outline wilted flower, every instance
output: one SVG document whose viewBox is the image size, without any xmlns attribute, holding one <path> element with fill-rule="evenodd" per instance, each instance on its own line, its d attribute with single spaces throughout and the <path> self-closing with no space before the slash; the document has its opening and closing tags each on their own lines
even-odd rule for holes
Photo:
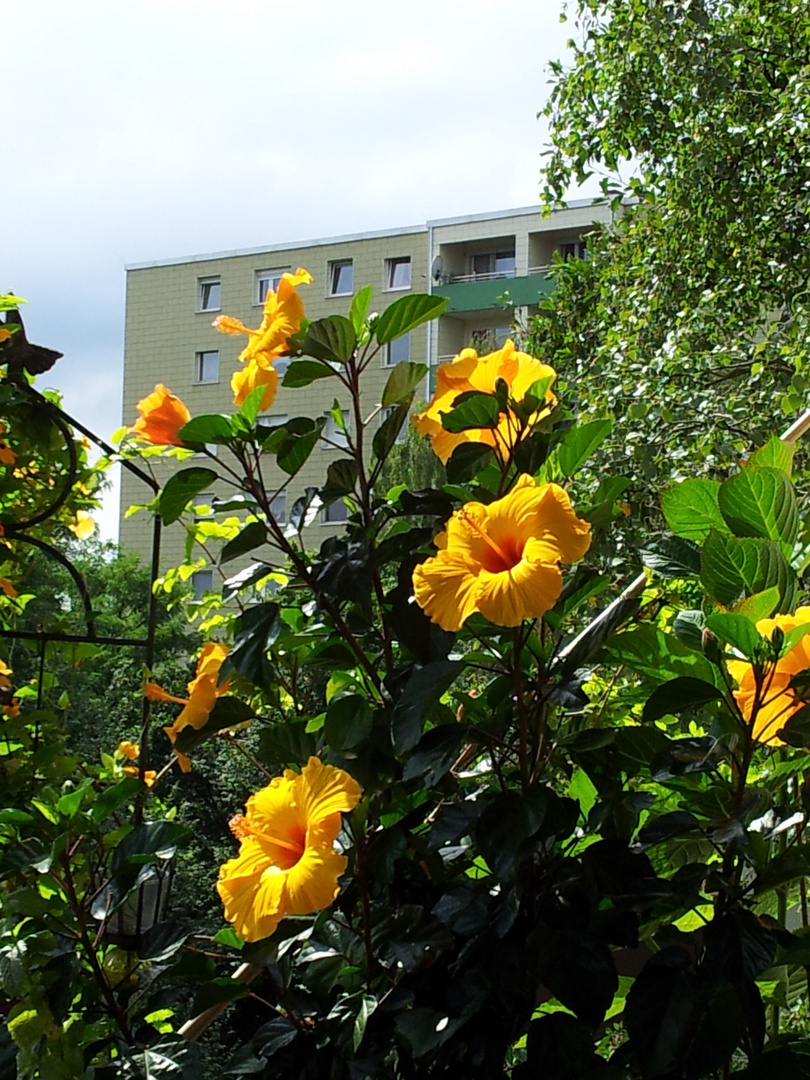
<svg viewBox="0 0 810 1080">
<path fill-rule="evenodd" d="M 357 782 L 346 772 L 311 757 L 300 775 L 288 769 L 248 800 L 245 816 L 237 815 L 231 822 L 232 831 L 241 840 L 239 854 L 221 867 L 217 888 L 225 908 L 225 915 L 245 941 L 256 941 L 271 935 L 286 914 L 304 914 L 327 907 L 338 893 L 337 881 L 347 866 L 347 858 L 334 852 L 333 847 L 341 826 L 341 813 L 351 811 L 362 795 Z"/>
<path fill-rule="evenodd" d="M 590 545 L 590 524 L 575 515 L 567 493 L 556 484 L 538 485 L 532 477 L 522 475 L 508 494 L 488 505 L 470 502 L 451 516 L 444 533 L 437 538 L 438 554 L 416 567 L 413 580 L 416 600 L 432 620 L 448 631 L 456 631 L 474 611 L 500 626 L 517 626 L 522 620 L 541 616 L 553 607 L 562 589 L 561 563 L 572 563 L 581 559 Z"/>
<path fill-rule="evenodd" d="M 137 403 L 137 409 L 141 415 L 134 425 L 128 429 L 128 433 L 135 434 L 140 438 L 156 445 L 184 445 L 178 435 L 179 429 L 189 422 L 191 415 L 184 403 L 163 384 L 159 382 L 151 394 Z"/>
<path fill-rule="evenodd" d="M 764 665 L 764 679 L 758 694 L 754 666 L 747 661 L 733 660 L 728 661 L 728 670 L 739 686 L 734 695 L 743 717 L 749 724 L 753 721 L 752 737 L 759 742 L 772 745 L 783 745 L 777 734 L 791 716 L 805 704 L 805 700 L 789 684 L 794 676 L 810 667 L 810 631 L 772 665 Z M 760 635 L 769 639 L 776 627 L 785 632 L 801 626 L 810 626 L 810 606 L 798 607 L 794 615 L 785 614 L 758 621 L 756 625 Z"/>
<path fill-rule="evenodd" d="M 413 416 L 413 422 L 419 434 L 430 436 L 432 447 L 443 463 L 447 462 L 458 445 L 465 442 L 478 442 L 495 447 L 505 456 L 516 444 L 521 427 L 518 419 L 511 410 L 501 414 L 497 428 L 470 429 L 459 433 L 451 433 L 442 427 L 442 414 L 452 410 L 455 399 L 461 394 L 472 391 L 494 394 L 498 380 L 503 380 L 507 385 L 511 399 L 521 402 L 535 382 L 556 377 L 554 369 L 525 353 L 517 351 L 512 341 L 508 339 L 499 351 L 480 357 L 473 348 L 464 349 L 453 361 L 439 366 L 437 373 L 437 389 L 425 410 Z M 527 424 L 529 428 L 538 422 L 557 401 L 548 387 L 545 392 L 545 407 L 532 415 Z"/>
<path fill-rule="evenodd" d="M 205 726 L 218 697 L 227 692 L 228 681 L 218 685 L 220 669 L 228 654 L 227 647 L 218 643 L 210 642 L 203 647 L 197 666 L 195 678 L 188 683 L 189 698 L 182 698 L 171 695 L 155 683 L 147 682 L 144 688 L 145 696 L 153 701 L 172 702 L 185 706 L 173 723 L 164 729 L 173 746 L 180 731 L 189 726 L 198 730 Z M 188 756 L 175 751 L 182 771 L 189 772 L 191 765 Z"/>
</svg>

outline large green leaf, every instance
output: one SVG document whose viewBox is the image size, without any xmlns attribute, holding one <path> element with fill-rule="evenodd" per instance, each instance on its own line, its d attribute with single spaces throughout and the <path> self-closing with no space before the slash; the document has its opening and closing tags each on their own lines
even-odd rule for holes
<svg viewBox="0 0 810 1080">
<path fill-rule="evenodd" d="M 725 606 L 733 606 L 745 597 L 762 592 L 774 586 L 779 587 L 782 610 L 792 602 L 796 584 L 795 573 L 789 566 L 778 544 L 769 539 L 729 537 L 712 528 L 703 546 L 702 554 L 701 581 L 712 597 Z"/>
<path fill-rule="evenodd" d="M 610 433 L 613 427 L 613 419 L 598 419 L 569 428 L 555 452 L 556 460 L 563 477 L 571 477 Z"/>
<path fill-rule="evenodd" d="M 403 753 L 412 749 L 421 737 L 424 716 L 450 686 L 463 669 L 464 664 L 457 661 L 440 661 L 416 669 L 408 681 L 394 709 L 392 721 L 392 730 L 394 746 L 397 753 Z"/>
<path fill-rule="evenodd" d="M 730 529 L 738 536 L 757 536 L 779 541 L 791 547 L 798 536 L 799 524 L 798 506 L 792 483 L 783 471 L 773 468 L 748 468 L 731 477 L 721 485 L 718 496 L 719 508 Z"/>
<path fill-rule="evenodd" d="M 383 392 L 381 404 L 385 407 L 395 405 L 405 401 L 409 401 L 414 390 L 424 379 L 428 371 L 428 365 L 403 361 L 396 365 L 390 374 Z"/>
<path fill-rule="evenodd" d="M 289 475 L 295 475 L 302 467 L 319 441 L 324 420 L 314 421 L 311 430 L 301 434 L 289 433 L 278 450 L 277 459 L 278 466 Z"/>
<path fill-rule="evenodd" d="M 642 717 L 645 722 L 652 722 L 666 715 L 678 715 L 684 711 L 693 710 L 711 702 L 722 698 L 722 691 L 713 684 L 690 676 L 681 676 L 656 688 L 645 704 Z"/>
<path fill-rule="evenodd" d="M 471 429 L 489 429 L 497 427 L 500 411 L 497 399 L 492 395 L 484 393 L 472 392 L 464 395 L 463 400 L 449 412 L 440 414 L 443 428 L 447 431 L 453 433 L 458 433 Z"/>
<path fill-rule="evenodd" d="M 372 450 L 377 459 L 384 460 L 387 456 L 396 441 L 403 426 L 408 420 L 410 400 L 406 400 L 392 409 L 375 433 L 372 442 Z"/>
<path fill-rule="evenodd" d="M 301 344 L 303 353 L 321 360 L 335 360 L 344 364 L 349 361 L 357 345 L 357 337 L 351 322 L 346 317 L 339 315 L 332 315 L 311 323 Z"/>
<path fill-rule="evenodd" d="M 287 388 L 299 388 L 307 386 L 317 380 L 336 375 L 335 369 L 323 361 L 312 359 L 297 360 L 289 364 L 283 378 L 282 385 Z"/>
<path fill-rule="evenodd" d="M 717 684 L 720 677 L 716 669 L 705 657 L 689 648 L 672 635 L 668 635 L 647 622 L 612 637 L 604 647 L 613 660 L 649 677 L 656 682 L 662 682 L 681 676 L 686 676 Z"/>
<path fill-rule="evenodd" d="M 235 624 L 235 638 L 230 657 L 231 662 L 236 670 L 255 685 L 262 686 L 264 681 L 264 669 L 267 651 L 276 641 L 283 627 L 278 603 L 270 602 L 251 606 L 240 615 Z"/>
<path fill-rule="evenodd" d="M 753 660 L 762 647 L 763 643 L 754 623 L 751 619 L 740 613 L 716 613 L 708 617 L 706 624 L 711 631 L 724 643 L 732 646 L 747 659 Z"/>
<path fill-rule="evenodd" d="M 185 727 L 176 736 L 174 747 L 180 753 L 189 754 L 211 735 L 228 728 L 234 727 L 251 719 L 256 715 L 252 707 L 234 696 L 226 695 L 217 699 L 205 723 L 201 728 Z"/>
<path fill-rule="evenodd" d="M 193 467 L 176 473 L 169 478 L 159 497 L 159 512 L 164 524 L 168 525 L 178 520 L 194 496 L 208 487 L 217 479 L 217 472 L 203 467 Z"/>
<path fill-rule="evenodd" d="M 328 744 L 336 750 L 351 750 L 369 736 L 373 721 L 373 713 L 367 701 L 358 695 L 348 695 L 343 697 L 333 698 L 328 705 L 324 727 L 324 733 Z"/>
<path fill-rule="evenodd" d="M 790 476 L 795 449 L 792 444 L 783 441 L 773 435 L 766 444 L 753 453 L 746 464 L 747 467 L 769 467 L 779 469 Z"/>
<path fill-rule="evenodd" d="M 689 479 L 673 486 L 663 492 L 661 499 L 663 513 L 671 530 L 678 536 L 698 542 L 704 540 L 712 528 L 728 533 L 728 528 L 718 505 L 719 482 L 705 479 Z"/>
<path fill-rule="evenodd" d="M 186 443 L 217 444 L 224 445 L 235 437 L 231 421 L 229 417 L 217 414 L 205 414 L 193 418 L 179 429 L 178 436 Z"/>
<path fill-rule="evenodd" d="M 219 560 L 220 564 L 224 564 L 249 552 L 266 543 L 268 534 L 266 525 L 260 521 L 253 521 L 244 527 L 239 534 L 226 544 L 220 553 Z"/>
<path fill-rule="evenodd" d="M 402 336 L 421 324 L 441 315 L 448 303 L 448 299 L 426 294 L 414 294 L 397 299 L 382 313 L 376 323 L 375 332 L 378 343 L 382 345 Z"/>
<path fill-rule="evenodd" d="M 373 295 L 373 290 L 371 285 L 366 285 L 357 292 L 353 298 L 350 309 L 349 319 L 359 340 L 364 329 L 365 322 Z"/>
</svg>

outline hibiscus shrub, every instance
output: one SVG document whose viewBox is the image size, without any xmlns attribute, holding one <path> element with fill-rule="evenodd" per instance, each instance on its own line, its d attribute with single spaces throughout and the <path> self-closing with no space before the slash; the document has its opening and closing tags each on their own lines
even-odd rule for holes
<svg viewBox="0 0 810 1080">
<path fill-rule="evenodd" d="M 175 1047 L 227 1023 L 246 1037 L 229 1066 L 230 1075 L 397 1080 L 437 1077 L 674 1078 L 805 1075 L 810 1041 L 802 1038 L 807 945 L 804 749 L 809 748 L 807 608 L 795 609 L 808 549 L 790 477 L 791 448 L 776 438 L 726 481 L 686 480 L 663 493 L 670 534 L 650 539 L 644 559 L 657 570 L 642 598 L 612 597 L 639 568 L 636 556 L 609 578 L 591 556 L 595 538 L 628 510 L 618 503 L 628 481 L 608 476 L 577 506 L 565 490 L 611 429 L 601 417 L 577 421 L 554 396 L 554 370 L 508 343 L 487 357 L 468 349 L 438 372 L 436 395 L 413 421 L 446 465 L 448 483 L 438 490 L 379 489 L 383 467 L 428 371 L 407 361 L 392 369 L 379 402 L 365 402 L 362 375 L 389 342 L 437 314 L 443 300 L 407 296 L 369 318 L 370 289 L 357 293 L 349 314 L 307 323 L 296 287 L 309 277 L 300 270 L 270 293 L 257 331 L 220 316 L 219 329 L 249 336 L 234 383 L 235 413 L 193 417 L 165 386 L 143 401 L 131 436 L 180 461 L 153 505 L 165 523 L 186 520 L 190 543 L 220 540 L 219 566 L 251 561 L 226 579 L 210 622 L 222 640 L 205 646 L 186 698 L 147 682 L 146 694 L 167 717 L 166 761 L 189 769 L 202 742 L 219 738 L 255 763 L 256 789 L 230 820 L 235 846 L 216 883 L 228 923 L 201 952 L 189 928 L 165 931 L 173 944 L 148 967 L 151 987 L 189 981 L 198 987 L 189 1022 L 174 1034 L 150 1012 L 125 1030 L 107 1068 L 166 1059 L 178 1075 L 197 1075 Z M 275 396 L 277 357 L 289 357 L 284 386 L 330 378 L 352 419 L 321 488 L 307 488 L 281 523 L 272 507 L 321 439 L 322 422 L 300 416 L 268 429 L 258 417 Z M 347 506 L 347 528 L 310 553 L 305 529 L 322 507 L 339 499 Z M 239 492 L 212 500 L 214 522 L 193 520 L 192 500 L 223 476 Z M 205 468 L 181 460 L 219 445 Z M 130 986 L 122 1014 L 126 1021 L 141 999 Z M 693 609 L 675 611 L 680 594 L 700 598 Z M 91 1076 L 99 1052 L 87 1046 L 83 1064 Z"/>
</svg>

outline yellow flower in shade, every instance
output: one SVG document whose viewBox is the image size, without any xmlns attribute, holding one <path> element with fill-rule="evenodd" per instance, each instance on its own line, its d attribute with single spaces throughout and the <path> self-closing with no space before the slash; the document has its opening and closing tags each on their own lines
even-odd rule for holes
<svg viewBox="0 0 810 1080">
<path fill-rule="evenodd" d="M 118 744 L 118 752 L 131 761 L 135 760 L 139 755 L 139 746 L 128 740 L 124 740 Z"/>
<path fill-rule="evenodd" d="M 17 591 L 10 581 L 4 578 L 0 577 L 0 592 L 4 593 L 8 598 L 13 599 L 19 595 Z"/>
<path fill-rule="evenodd" d="M 12 337 L 12 334 L 10 330 L 4 327 L 0 326 L 0 343 L 4 342 Z"/>
<path fill-rule="evenodd" d="M 141 417 L 127 431 L 148 442 L 158 445 L 184 445 L 178 434 L 179 430 L 191 419 L 191 415 L 184 403 L 169 390 L 163 383 L 156 385 L 153 392 L 136 404 Z"/>
<path fill-rule="evenodd" d="M 275 398 L 279 378 L 272 365 L 274 360 L 287 350 L 288 338 L 298 331 L 305 313 L 303 302 L 296 289 L 296 285 L 312 283 L 312 276 L 300 267 L 295 274 L 284 273 L 276 291 L 270 290 L 265 298 L 262 322 L 256 330 L 248 328 L 238 319 L 225 315 L 218 316 L 213 323 L 216 329 L 227 334 L 248 336 L 248 343 L 239 356 L 239 360 L 245 363 L 245 368 L 235 373 L 231 382 L 235 404 L 241 405 L 250 393 L 260 385 L 266 388 L 260 407 L 263 411 L 271 406 Z"/>
<path fill-rule="evenodd" d="M 573 563 L 582 558 L 590 545 L 590 524 L 575 515 L 567 493 L 556 484 L 538 485 L 532 477 L 523 475 L 507 495 L 491 504 L 469 503 L 452 515 L 443 534 L 435 539 L 440 552 L 415 568 L 413 580 L 416 600 L 434 622 L 449 631 L 457 631 L 471 614 L 478 612 L 499 626 L 515 626 L 525 619 L 539 617 L 552 608 L 563 589 L 560 563 Z"/>
<path fill-rule="evenodd" d="M 138 766 L 130 765 L 132 766 L 124 766 L 122 771 L 126 774 L 142 779 L 147 788 L 151 788 L 154 784 L 157 776 L 156 770 L 145 770 L 142 777 Z"/>
<path fill-rule="evenodd" d="M 757 708 L 757 690 L 753 665 L 746 661 L 732 660 L 728 662 L 728 670 L 739 686 L 734 695 L 743 717 L 750 725 L 753 721 L 752 737 L 759 742 L 772 745 L 783 745 L 777 734 L 790 717 L 806 703 L 789 685 L 793 676 L 810 667 L 810 630 L 806 635 L 773 665 L 766 665 Z M 810 606 L 797 608 L 795 615 L 780 615 L 757 622 L 757 630 L 764 637 L 769 638 L 776 627 L 786 632 L 800 626 L 810 626 Z"/>
<path fill-rule="evenodd" d="M 220 669 L 228 654 L 227 646 L 211 642 L 204 646 L 197 665 L 195 678 L 188 683 L 188 698 L 182 698 L 171 695 L 155 683 L 147 682 L 144 688 L 145 696 L 153 701 L 178 703 L 185 706 L 172 725 L 164 728 L 173 746 L 180 731 L 189 726 L 198 730 L 205 726 L 218 697 L 227 692 L 229 685 L 227 681 L 218 685 Z M 188 772 L 191 767 L 189 758 L 175 750 L 182 772 Z"/>
<path fill-rule="evenodd" d="M 473 348 L 465 349 L 452 361 L 439 367 L 437 373 L 437 389 L 426 409 L 412 418 L 418 433 L 430 437 L 433 450 L 443 463 L 447 462 L 458 445 L 465 442 L 480 442 L 497 448 L 505 458 L 518 440 L 520 426 L 516 416 L 510 411 L 501 415 L 497 429 L 471 429 L 456 434 L 443 430 L 441 415 L 451 411 L 454 401 L 460 394 L 472 391 L 494 393 L 498 379 L 506 382 L 511 398 L 521 401 L 538 380 L 557 377 L 554 369 L 531 356 L 516 350 L 512 341 L 508 339 L 501 349 L 480 358 Z M 548 388 L 545 395 L 546 407 L 534 413 L 527 424 L 531 429 L 556 403 L 556 398 Z"/>
<path fill-rule="evenodd" d="M 271 935 L 286 914 L 304 914 L 328 907 L 338 893 L 338 877 L 346 870 L 347 858 L 334 852 L 334 843 L 341 826 L 341 813 L 352 811 L 362 795 L 357 782 L 345 771 L 322 763 L 315 757 L 311 757 L 300 775 L 288 769 L 248 800 L 245 816 L 237 815 L 231 822 L 232 831 L 241 840 L 239 854 L 221 867 L 217 888 L 225 908 L 225 915 L 245 942 L 256 941 Z"/>
<path fill-rule="evenodd" d="M 18 716 L 20 712 L 18 701 L 20 700 L 12 696 L 12 685 L 8 676 L 13 674 L 12 670 L 0 659 L 0 707 L 7 718 L 12 718 Z"/>
<path fill-rule="evenodd" d="M 80 540 L 87 539 L 94 531 L 96 527 L 94 520 L 90 514 L 81 510 L 77 510 L 76 515 L 76 521 L 68 525 L 68 529 Z"/>
</svg>

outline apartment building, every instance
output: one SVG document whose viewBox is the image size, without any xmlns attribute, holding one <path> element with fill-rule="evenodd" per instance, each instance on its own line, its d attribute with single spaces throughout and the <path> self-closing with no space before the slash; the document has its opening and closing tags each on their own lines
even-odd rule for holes
<svg viewBox="0 0 810 1080">
<path fill-rule="evenodd" d="M 445 315 L 383 349 L 379 364 L 365 372 L 364 415 L 374 414 L 391 367 L 404 360 L 428 364 L 431 372 L 423 397 L 429 397 L 431 379 L 438 364 L 471 344 L 483 353 L 497 347 L 510 335 L 513 318 L 526 319 L 554 285 L 548 271 L 556 252 L 564 258 L 583 253 L 586 234 L 595 221 L 609 221 L 610 207 L 589 201 L 574 202 L 544 219 L 536 207 L 431 221 L 417 226 L 131 265 L 127 269 L 123 422 L 135 420 L 136 403 L 162 381 L 187 404 L 193 414 L 227 411 L 233 406 L 230 383 L 244 339 L 221 335 L 211 324 L 220 311 L 239 318 L 248 326 L 258 326 L 266 292 L 276 287 L 282 274 L 302 266 L 312 274 L 313 284 L 299 287 L 309 319 L 348 312 L 353 293 L 368 283 L 373 287 L 372 311 L 380 311 L 408 292 L 428 292 L 448 298 Z M 331 380 L 320 380 L 303 389 L 281 388 L 266 419 L 269 424 L 300 415 L 328 417 L 324 434 L 332 444 L 341 440 L 330 413 L 336 388 Z M 125 473 L 122 480 L 120 542 L 146 558 L 151 546 L 151 524 L 146 514 L 124 517 L 128 507 L 145 499 L 137 479 Z M 279 518 L 307 486 L 322 486 L 329 461 L 338 451 L 324 441 L 277 502 Z M 346 507 L 339 502 L 326 509 L 309 531 L 313 548 L 345 521 Z M 165 566 L 182 559 L 184 531 L 180 524 L 167 529 L 162 548 Z M 202 591 L 211 581 L 211 571 L 199 572 L 194 585 Z M 167 478 L 172 463 L 156 462 L 159 480 Z"/>
</svg>

